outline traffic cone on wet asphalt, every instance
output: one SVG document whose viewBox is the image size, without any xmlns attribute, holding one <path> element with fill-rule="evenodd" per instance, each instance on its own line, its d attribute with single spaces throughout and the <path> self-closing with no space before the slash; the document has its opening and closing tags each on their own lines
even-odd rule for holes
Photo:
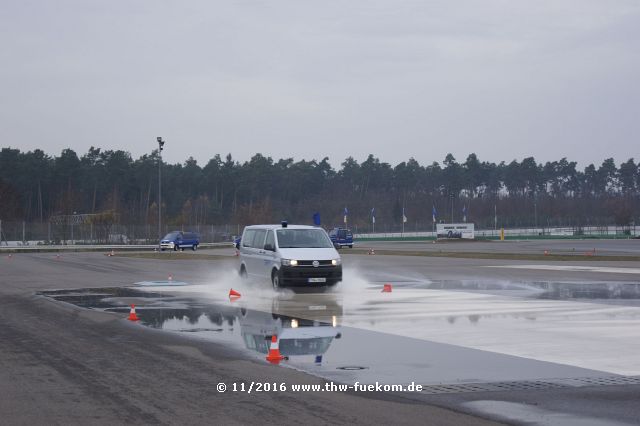
<svg viewBox="0 0 640 426">
<path fill-rule="evenodd" d="M 278 340 L 276 335 L 272 335 L 271 342 L 268 354 L 266 357 L 266 360 L 271 363 L 277 365 L 286 357 L 282 356 L 279 350 L 279 345 Z"/>
<path fill-rule="evenodd" d="M 388 283 L 386 285 L 385 283 L 381 292 L 385 293 L 389 293 L 392 292 L 392 285 Z"/>
<path fill-rule="evenodd" d="M 128 319 L 130 321 L 139 321 L 139 318 L 136 313 L 135 306 L 136 305 L 132 304 L 131 307 L 130 313 Z"/>
<path fill-rule="evenodd" d="M 10 252 L 8 255 L 8 259 L 12 259 L 12 255 Z"/>
<path fill-rule="evenodd" d="M 544 255 L 547 256 L 549 255 L 549 251 L 548 250 L 544 250 Z"/>
<path fill-rule="evenodd" d="M 241 297 L 241 294 L 233 289 L 230 289 L 229 293 L 229 297 L 232 301 L 233 300 L 237 299 Z"/>
</svg>

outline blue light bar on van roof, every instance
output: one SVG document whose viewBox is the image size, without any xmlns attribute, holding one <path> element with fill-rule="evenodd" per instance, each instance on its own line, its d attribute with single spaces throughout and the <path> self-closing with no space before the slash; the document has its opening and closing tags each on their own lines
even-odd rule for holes
<svg viewBox="0 0 640 426">
<path fill-rule="evenodd" d="M 281 224 L 283 228 L 287 228 L 288 224 L 288 222 L 286 221 L 282 221 Z"/>
</svg>

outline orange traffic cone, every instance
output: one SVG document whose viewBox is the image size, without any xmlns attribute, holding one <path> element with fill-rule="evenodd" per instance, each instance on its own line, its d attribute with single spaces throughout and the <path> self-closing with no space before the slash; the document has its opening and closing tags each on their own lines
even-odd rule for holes
<svg viewBox="0 0 640 426">
<path fill-rule="evenodd" d="M 229 294 L 229 298 L 232 299 L 241 297 L 241 294 L 238 292 L 232 289 L 230 289 Z"/>
<path fill-rule="evenodd" d="M 130 313 L 128 319 L 130 321 L 139 321 L 139 318 L 136 313 L 134 304 L 132 304 L 131 307 Z"/>
<path fill-rule="evenodd" d="M 286 357 L 282 356 L 279 350 L 279 345 L 278 340 L 276 335 L 272 335 L 270 347 L 268 355 L 266 356 L 266 360 L 271 363 L 277 365 Z"/>
<path fill-rule="evenodd" d="M 387 283 L 386 285 L 385 283 L 381 292 L 385 293 L 389 293 L 392 292 L 392 285 Z"/>
</svg>

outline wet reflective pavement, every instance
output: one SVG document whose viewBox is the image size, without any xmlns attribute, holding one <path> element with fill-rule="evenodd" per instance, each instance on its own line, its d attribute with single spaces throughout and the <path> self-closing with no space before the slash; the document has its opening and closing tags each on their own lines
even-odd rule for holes
<svg viewBox="0 0 640 426">
<path fill-rule="evenodd" d="M 618 380 L 635 380 L 640 371 L 640 284 L 632 282 L 546 282 L 455 280 L 433 281 L 418 280 L 392 281 L 392 293 L 381 293 L 382 283 L 347 271 L 345 282 L 331 292 L 311 293 L 284 291 L 277 293 L 264 286 L 244 283 L 232 276 L 209 285 L 192 285 L 182 282 L 143 282 L 131 287 L 50 291 L 41 295 L 86 308 L 129 313 L 129 304 L 134 303 L 142 325 L 199 339 L 211 340 L 242 351 L 262 363 L 268 350 L 271 335 L 278 335 L 281 354 L 289 358 L 281 364 L 335 381 L 397 384 L 414 382 L 429 385 L 432 393 L 487 391 L 523 387 L 553 387 L 616 384 Z M 234 302 L 226 297 L 230 288 L 238 290 L 243 296 Z"/>
</svg>

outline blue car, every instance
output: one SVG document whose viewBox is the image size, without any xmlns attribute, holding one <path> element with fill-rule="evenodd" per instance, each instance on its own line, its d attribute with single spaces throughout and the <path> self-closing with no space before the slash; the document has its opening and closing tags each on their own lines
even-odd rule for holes
<svg viewBox="0 0 640 426">
<path fill-rule="evenodd" d="M 197 250 L 199 243 L 200 243 L 198 234 L 192 232 L 172 231 L 163 238 L 160 242 L 160 250 L 163 251 L 166 249 L 170 249 L 176 251 L 180 250 L 184 250 L 184 248 L 190 248 L 194 251 Z"/>
<path fill-rule="evenodd" d="M 334 228 L 329 232 L 329 236 L 331 240 L 338 249 L 344 246 L 348 246 L 349 248 L 353 248 L 353 234 L 350 229 L 342 228 Z"/>
</svg>

